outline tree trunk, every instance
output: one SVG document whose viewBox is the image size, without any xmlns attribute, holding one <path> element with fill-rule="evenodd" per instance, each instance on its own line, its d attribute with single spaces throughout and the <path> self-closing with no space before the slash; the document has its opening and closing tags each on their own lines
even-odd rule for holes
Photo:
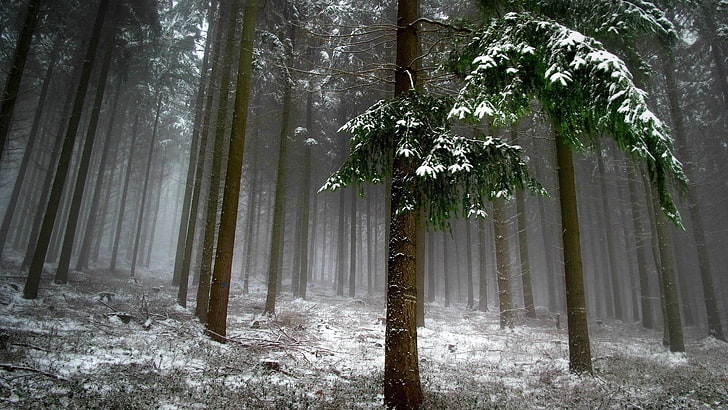
<svg viewBox="0 0 728 410">
<path fill-rule="evenodd" d="M 136 231 L 132 254 L 132 259 L 130 273 L 130 277 L 134 278 L 139 254 L 139 249 L 142 233 L 142 226 L 145 216 L 145 207 L 147 195 L 155 141 L 157 137 L 157 133 L 160 114 L 161 112 L 163 96 L 162 97 L 161 87 L 157 92 L 157 105 L 156 109 L 152 135 L 151 134 L 149 151 L 145 168 L 144 180 L 142 190 L 139 213 L 137 221 Z"/>
<path fill-rule="evenodd" d="M 221 6 L 221 16 L 223 20 L 225 47 L 222 56 L 222 62 L 219 81 L 220 89 L 218 97 L 217 116 L 215 123 L 215 137 L 213 147 L 211 169 L 208 182 L 208 192 L 204 236 L 202 247 L 195 314 L 199 319 L 201 323 L 206 323 L 210 292 L 210 283 L 213 267 L 213 253 L 215 249 L 215 231 L 217 227 L 220 187 L 224 164 L 223 159 L 225 147 L 225 140 L 226 122 L 230 89 L 230 80 L 233 61 L 237 23 L 237 17 L 239 10 L 237 1 L 222 1 Z"/>
<path fill-rule="evenodd" d="M 425 300 L 425 266 L 426 258 L 425 254 L 426 248 L 426 215 L 424 211 L 420 210 L 417 214 L 416 239 L 416 256 L 415 254 L 416 268 L 417 298 L 417 327 L 425 327 L 425 312 L 424 308 Z"/>
<path fill-rule="evenodd" d="M 602 180 L 600 186 L 603 213 L 605 224 L 607 244 L 609 260 L 609 278 L 611 278 L 611 291 L 613 299 L 614 318 L 622 321 L 624 317 L 622 307 L 621 288 L 619 274 L 620 271 L 618 267 L 616 250 L 617 242 L 614 236 L 615 229 L 612 224 L 611 209 L 609 201 L 608 187 L 605 173 L 603 155 L 598 139 L 596 144 L 597 156 L 597 162 L 598 172 Z"/>
<path fill-rule="evenodd" d="M 248 112 L 249 96 L 251 85 L 253 44 L 254 40 L 258 2 L 254 0 L 247 0 L 245 4 L 236 87 L 235 105 L 228 157 L 220 224 L 218 234 L 218 241 L 210 297 L 210 305 L 206 329 L 213 339 L 221 342 L 225 340 L 227 309 L 229 294 L 239 199 Z"/>
<path fill-rule="evenodd" d="M 519 251 L 521 277 L 523 292 L 524 305 L 526 313 L 526 317 L 531 318 L 536 318 L 536 314 L 532 286 L 532 281 L 528 248 L 528 227 L 524 195 L 523 192 L 516 192 L 517 219 L 518 229 Z"/>
<path fill-rule="evenodd" d="M 508 238 L 508 230 L 506 213 L 505 208 L 505 201 L 500 198 L 496 198 L 493 202 L 493 213 L 495 232 L 496 257 L 497 269 L 497 279 L 499 303 L 500 329 L 513 328 L 514 324 L 510 280 L 511 276 L 510 271 L 510 260 Z"/>
<path fill-rule="evenodd" d="M 130 149 L 129 156 L 127 160 L 126 169 L 122 190 L 122 194 L 115 232 L 114 242 L 112 248 L 112 256 L 109 269 L 113 272 L 116 272 L 118 253 L 126 208 L 133 163 L 135 158 L 136 144 L 135 142 L 137 134 L 140 113 L 137 110 L 134 123 L 132 127 L 132 132 L 130 140 Z"/>
<path fill-rule="evenodd" d="M 100 160 L 100 164 L 98 174 L 93 192 L 93 196 L 90 207 L 88 220 L 86 224 L 84 237 L 75 269 L 80 271 L 88 268 L 92 241 L 100 242 L 102 238 L 96 236 L 99 203 L 101 199 L 101 193 L 104 188 L 104 177 L 106 170 L 110 149 L 112 133 L 117 113 L 118 105 L 122 91 L 122 86 L 124 82 L 124 77 L 120 75 L 118 79 L 115 95 L 106 132 L 103 149 Z"/>
<path fill-rule="evenodd" d="M 415 173 L 414 165 L 405 158 L 399 157 L 393 161 L 391 193 L 391 208 L 389 217 L 391 221 L 388 256 L 387 300 L 385 340 L 384 401 L 388 408 L 407 409 L 420 407 L 423 399 L 419 376 L 416 316 L 417 307 L 416 256 L 416 230 L 417 214 L 413 212 L 397 213 L 397 206 L 405 190 L 413 188 L 406 183 L 407 176 Z M 399 96 L 409 91 L 416 83 L 416 73 L 414 66 L 417 61 L 418 37 L 415 22 L 418 17 L 418 0 L 399 0 L 397 20 L 397 43 L 395 81 L 395 96 Z"/>
<path fill-rule="evenodd" d="M 705 306 L 708 320 L 708 334 L 720 340 L 726 341 L 723 330 L 715 293 L 712 269 L 702 220 L 698 206 L 697 187 L 693 187 L 687 191 L 688 207 L 688 213 L 692 227 L 692 231 L 698 258 L 698 262 Z M 685 165 L 687 175 L 694 180 L 695 172 L 691 154 L 687 146 L 687 138 L 678 93 L 679 91 L 674 57 L 669 50 L 663 53 L 664 64 L 663 69 L 667 85 L 667 94 L 673 129 L 677 143 L 678 154 Z"/>
<path fill-rule="evenodd" d="M 662 291 L 665 304 L 665 322 L 667 326 L 667 332 L 669 347 L 672 352 L 684 352 L 685 350 L 680 313 L 676 276 L 674 266 L 672 247 L 672 243 L 668 229 L 669 222 L 663 212 L 660 211 L 658 206 L 653 206 L 653 210 L 655 214 L 656 230 L 661 262 L 662 284 Z M 653 198 L 657 198 L 658 193 L 654 184 L 652 184 L 652 191 Z"/>
<path fill-rule="evenodd" d="M 480 218 L 478 225 L 478 243 L 480 259 L 479 260 L 479 297 L 478 310 L 485 312 L 488 311 L 487 298 L 487 256 L 486 229 L 485 220 Z"/>
<path fill-rule="evenodd" d="M 101 68 L 89 123 L 81 157 L 79 161 L 78 169 L 64 235 L 61 253 L 54 281 L 61 284 L 67 283 L 70 264 L 83 198 L 97 131 L 98 123 L 104 96 L 114 47 L 115 27 L 109 29 L 108 48 L 105 52 Z M 112 10 L 110 16 L 113 27 L 114 14 Z"/>
<path fill-rule="evenodd" d="M 451 275 L 450 271 L 451 265 L 450 260 L 450 252 L 448 248 L 448 244 L 450 238 L 447 232 L 443 231 L 443 274 L 444 296 L 444 307 L 450 307 L 450 301 Z"/>
<path fill-rule="evenodd" d="M 26 175 L 35 146 L 46 105 L 47 96 L 56 66 L 58 61 L 58 57 L 61 47 L 61 35 L 56 35 L 53 44 L 49 58 L 47 68 L 34 114 L 33 121 L 17 176 L 14 183 L 12 192 L 0 228 L 0 257 L 6 245 L 9 234 L 11 224 L 14 218 L 17 205 L 21 195 L 21 190 L 26 182 Z"/>
<path fill-rule="evenodd" d="M 31 44 L 33 35 L 35 31 L 39 17 L 41 2 L 40 0 L 30 0 L 27 9 L 24 23 L 17 42 L 6 84 L 2 97 L 0 107 L 0 161 L 5 150 L 5 146 L 9 132 L 15 104 L 19 92 L 24 70 Z"/>
<path fill-rule="evenodd" d="M 215 23 L 215 13 L 217 2 L 212 0 L 207 16 L 207 20 L 211 26 L 205 42 L 204 52 L 201 73 L 201 78 L 196 92 L 195 105 L 195 114 L 190 149 L 190 156 L 185 183 L 185 188 L 179 226 L 173 275 L 173 284 L 180 284 L 181 278 L 181 272 L 186 246 L 187 234 L 190 224 L 192 198 L 195 186 L 196 171 L 198 162 L 204 162 L 204 158 L 199 157 L 200 147 L 200 137 L 205 109 L 206 93 L 210 80 L 209 65 L 211 50 L 211 45 L 217 31 L 218 24 Z M 186 283 L 184 299 L 186 300 Z"/>
<path fill-rule="evenodd" d="M 41 274 L 49 246 L 54 224 L 57 216 L 64 185 L 68 172 L 78 129 L 94 62 L 96 55 L 105 16 L 110 0 L 101 0 L 99 4 L 82 70 L 78 88 L 74 99 L 72 111 L 58 163 L 48 202 L 27 278 L 24 288 L 23 297 L 27 299 L 33 299 L 37 297 Z"/>
<path fill-rule="evenodd" d="M 634 169 L 634 165 L 631 163 L 626 166 L 627 171 L 628 185 L 634 233 L 635 233 L 635 245 L 637 256 L 637 262 L 639 275 L 640 295 L 641 316 L 643 328 L 651 329 L 655 327 L 649 288 L 649 282 L 645 239 L 647 234 L 644 227 L 640 214 L 639 206 L 637 200 L 637 187 Z"/>
<path fill-rule="evenodd" d="M 350 237 L 349 244 L 350 248 L 349 257 L 350 262 L 349 265 L 349 297 L 355 297 L 356 281 L 356 273 L 357 269 L 356 262 L 356 244 L 357 242 L 356 237 L 357 199 L 356 188 L 351 186 L 350 211 Z"/>
<path fill-rule="evenodd" d="M 307 95 L 306 112 L 306 124 L 307 132 L 304 136 L 303 147 L 304 152 L 302 180 L 300 186 L 301 192 L 300 219 L 301 217 L 300 238 L 300 251 L 301 258 L 300 263 L 299 286 L 297 290 L 297 295 L 305 300 L 307 290 L 309 271 L 309 247 L 310 237 L 309 232 L 311 171 L 311 160 L 313 140 L 308 140 L 313 134 L 313 95 L 310 91 Z"/>
<path fill-rule="evenodd" d="M 425 235 L 427 242 L 427 283 L 428 287 L 427 292 L 427 301 L 433 303 L 436 299 L 436 290 L 437 290 L 435 270 L 435 244 L 436 242 L 434 233 L 430 235 Z"/>
<path fill-rule="evenodd" d="M 281 274 L 281 259 L 284 241 L 285 228 L 284 224 L 286 201 L 286 162 L 288 147 L 289 120 L 291 107 L 292 91 L 292 86 L 289 81 L 285 82 L 284 89 L 281 124 L 279 142 L 278 162 L 274 200 L 273 223 L 272 222 L 270 253 L 269 260 L 267 293 L 265 309 L 265 314 L 274 314 L 278 289 L 278 284 Z"/>
<path fill-rule="evenodd" d="M 587 373 L 592 374 L 592 368 L 583 275 L 578 213 L 574 169 L 571 148 L 556 131 L 556 139 L 560 208 L 562 224 L 563 254 L 564 260 L 569 345 L 569 366 L 571 371 L 575 373 Z"/>
</svg>

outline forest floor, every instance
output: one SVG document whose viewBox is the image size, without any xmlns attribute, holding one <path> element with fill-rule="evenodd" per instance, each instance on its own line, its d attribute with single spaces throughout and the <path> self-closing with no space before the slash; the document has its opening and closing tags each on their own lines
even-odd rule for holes
<svg viewBox="0 0 728 410">
<path fill-rule="evenodd" d="M 237 286 L 232 287 L 228 320 L 228 344 L 219 344 L 208 339 L 190 310 L 176 306 L 173 287 L 160 285 L 162 273 L 149 273 L 136 282 L 108 272 L 76 273 L 67 285 L 54 285 L 50 277 L 43 277 L 38 300 L 21 299 L 24 275 L 10 262 L 0 266 L 0 408 L 132 408 L 328 409 L 381 408 L 383 400 L 384 298 L 348 298 L 331 296 L 331 289 L 313 287 L 307 300 L 295 299 L 284 293 L 279 299 L 275 318 L 262 316 L 265 294 L 261 286 L 245 296 Z M 428 303 L 426 327 L 419 330 L 420 371 L 427 409 L 728 408 L 728 345 L 687 329 L 687 353 L 671 354 L 661 346 L 661 334 L 629 323 L 608 322 L 591 325 L 591 340 L 595 377 L 570 375 L 566 331 L 556 329 L 554 318 L 545 313 L 535 320 L 520 319 L 513 330 L 499 330 L 498 314 Z"/>
</svg>

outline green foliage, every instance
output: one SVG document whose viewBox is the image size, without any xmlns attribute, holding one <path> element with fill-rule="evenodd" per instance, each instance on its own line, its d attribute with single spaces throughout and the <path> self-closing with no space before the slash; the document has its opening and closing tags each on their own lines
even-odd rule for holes
<svg viewBox="0 0 728 410">
<path fill-rule="evenodd" d="M 365 112 L 347 123 L 340 129 L 352 134 L 350 155 L 340 169 L 330 177 L 321 190 L 335 190 L 350 184 L 379 183 L 392 173 L 392 153 L 398 157 L 404 157 L 414 172 L 407 176 L 409 189 L 398 204 L 391 204 L 397 213 L 418 210 L 427 212 L 429 222 L 436 227 L 445 227 L 449 218 L 455 216 L 486 216 L 483 198 L 510 197 L 515 189 L 527 188 L 536 193 L 544 193 L 539 184 L 528 175 L 527 167 L 520 157 L 521 148 L 507 144 L 497 138 L 481 135 L 471 138 L 455 134 L 451 130 L 451 120 L 447 117 L 454 101 L 449 97 L 434 96 L 412 91 L 401 97 L 376 103 Z"/>
<path fill-rule="evenodd" d="M 466 84 L 461 90 L 451 115 L 459 118 L 479 120 L 487 116 L 500 125 L 513 123 L 532 110 L 532 100 L 538 100 L 553 122 L 560 136 L 577 149 L 584 149 L 584 138 L 594 138 L 606 135 L 611 136 L 622 150 L 639 159 L 646 161 L 657 183 L 662 209 L 676 224 L 680 224 L 680 217 L 670 193 L 670 185 L 685 188 L 688 184 L 681 165 L 672 154 L 673 147 L 668 128 L 648 109 L 644 92 L 635 86 L 630 72 L 620 58 L 606 50 L 602 43 L 546 18 L 540 18 L 530 13 L 508 13 L 474 34 L 473 41 L 455 58 L 454 67 L 461 73 L 466 75 Z"/>
</svg>

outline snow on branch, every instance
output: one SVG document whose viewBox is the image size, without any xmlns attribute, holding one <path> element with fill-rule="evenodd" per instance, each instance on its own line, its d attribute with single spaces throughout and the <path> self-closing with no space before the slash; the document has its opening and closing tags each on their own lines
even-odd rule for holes
<svg viewBox="0 0 728 410">
<path fill-rule="evenodd" d="M 649 109 L 644 92 L 634 84 L 631 73 L 620 58 L 606 50 L 600 42 L 553 21 L 536 17 L 529 13 L 509 13 L 500 19 L 496 19 L 474 36 L 474 40 L 464 49 L 455 65 L 465 76 L 466 84 L 461 90 L 450 113 L 451 117 L 479 120 L 485 117 L 492 119 L 496 125 L 512 124 L 530 111 L 532 99 L 540 101 L 562 137 L 578 149 L 584 149 L 583 139 L 610 135 L 622 150 L 634 157 L 645 161 L 657 179 L 661 207 L 675 223 L 680 224 L 680 217 L 669 191 L 669 185 L 684 189 L 688 184 L 681 165 L 673 154 L 673 143 L 667 127 Z"/>
<path fill-rule="evenodd" d="M 348 122 L 339 131 L 351 133 L 351 153 L 339 170 L 330 177 L 321 189 L 333 191 L 351 184 L 378 183 L 391 174 L 393 155 L 406 159 L 411 173 L 406 177 L 412 182 L 399 204 L 392 204 L 397 213 L 420 209 L 427 213 L 429 222 L 436 227 L 446 227 L 448 218 L 458 215 L 466 217 L 487 215 L 483 200 L 498 197 L 510 197 L 515 190 L 526 188 L 535 193 L 545 193 L 539 184 L 528 175 L 527 167 L 520 157 L 522 149 L 490 136 L 463 137 L 452 133 L 448 115 L 453 103 L 452 98 L 427 95 L 412 91 L 403 97 L 376 103 L 365 112 Z"/>
</svg>

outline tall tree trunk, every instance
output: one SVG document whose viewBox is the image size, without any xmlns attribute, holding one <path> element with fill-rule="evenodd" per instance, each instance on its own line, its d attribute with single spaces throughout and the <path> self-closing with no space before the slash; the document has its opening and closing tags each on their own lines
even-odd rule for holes
<svg viewBox="0 0 728 410">
<path fill-rule="evenodd" d="M 472 220 L 465 220 L 466 228 L 466 258 L 467 290 L 467 309 L 473 309 L 474 307 L 473 277 L 472 250 Z"/>
<path fill-rule="evenodd" d="M 217 1 L 212 1 L 207 14 L 207 18 L 210 28 L 206 38 L 201 71 L 201 77 L 195 97 L 195 112 L 190 149 L 190 156 L 188 166 L 181 214 L 180 219 L 173 274 L 173 284 L 180 284 L 182 267 L 186 246 L 187 234 L 190 224 L 192 198 L 195 186 L 196 171 L 198 162 L 204 162 L 204 158 L 199 157 L 200 147 L 200 139 L 205 109 L 205 98 L 210 80 L 209 65 L 212 41 L 216 34 L 218 25 L 215 21 L 215 14 Z M 186 299 L 186 293 L 183 298 Z"/>
<path fill-rule="evenodd" d="M 356 188 L 351 186 L 350 209 L 350 237 L 349 244 L 350 248 L 349 257 L 350 261 L 349 266 L 349 297 L 355 297 L 356 281 L 356 273 L 357 269 L 356 262 L 356 245 L 357 241 L 356 235 L 357 201 Z"/>
<path fill-rule="evenodd" d="M 702 220 L 699 209 L 696 188 L 694 187 L 687 192 L 688 206 L 688 213 L 692 227 L 692 232 L 697 253 L 704 301 L 708 320 L 708 334 L 720 340 L 726 341 L 723 330 L 715 293 L 712 269 Z M 679 155 L 685 165 L 688 176 L 695 178 L 694 165 L 688 145 L 682 112 L 680 107 L 678 82 L 676 76 L 676 70 L 674 57 L 671 51 L 667 50 L 663 54 L 664 65 L 663 70 L 667 85 L 667 94 L 671 118 Z"/>
<path fill-rule="evenodd" d="M 9 132 L 15 104 L 19 92 L 24 70 L 31 44 L 33 35 L 35 31 L 39 17 L 41 2 L 40 0 L 29 0 L 24 23 L 20 35 L 19 35 L 7 80 L 0 103 L 0 161 L 5 150 L 5 146 Z"/>
<path fill-rule="evenodd" d="M 620 282 L 619 274 L 620 270 L 617 265 L 617 257 L 616 250 L 617 242 L 614 236 L 615 229 L 613 228 L 608 189 L 603 157 L 603 153 L 601 147 L 597 139 L 596 148 L 598 152 L 597 161 L 598 172 L 602 180 L 600 185 L 599 183 L 602 202 L 603 213 L 605 224 L 609 263 L 609 278 L 611 278 L 611 291 L 613 299 L 614 318 L 617 320 L 623 320 L 622 301 L 621 295 L 622 289 Z"/>
<path fill-rule="evenodd" d="M 10 229 L 11 224 L 14 218 L 17 205 L 21 195 L 21 190 L 26 182 L 26 175 L 34 150 L 45 111 L 47 95 L 52 81 L 54 72 L 58 62 L 59 53 L 62 45 L 61 39 L 62 35 L 56 35 L 53 44 L 50 55 L 48 58 L 47 68 L 34 114 L 32 126 L 28 138 L 17 176 L 14 183 L 12 192 L 0 228 L 0 257 L 6 245 Z"/>
<path fill-rule="evenodd" d="M 202 323 L 206 323 L 210 292 L 210 283 L 213 267 L 213 253 L 215 249 L 215 231 L 217 227 L 219 197 L 222 172 L 225 165 L 223 158 L 225 147 L 225 139 L 226 123 L 230 90 L 230 80 L 235 44 L 235 37 L 237 25 L 238 1 L 222 1 L 221 6 L 221 15 L 224 22 L 225 32 L 224 36 L 225 46 L 222 56 L 222 63 L 219 82 L 220 86 L 219 99 L 215 124 L 215 135 L 213 147 L 211 169 L 208 181 L 209 188 L 206 202 L 207 206 L 204 234 L 200 264 L 199 281 L 195 314 Z"/>
<path fill-rule="evenodd" d="M 571 371 L 575 373 L 593 373 L 592 366 L 583 275 L 578 212 L 573 161 L 571 149 L 557 130 L 556 139 L 560 208 L 562 224 L 563 253 L 564 261 L 566 295 L 569 347 L 569 366 Z"/>
<path fill-rule="evenodd" d="M 292 91 L 292 85 L 287 79 L 284 88 L 281 124 L 279 139 L 278 161 L 274 199 L 273 220 L 270 241 L 271 240 L 268 273 L 268 279 L 265 312 L 270 315 L 275 313 L 276 298 L 278 293 L 278 284 L 281 274 L 281 259 L 284 241 L 285 228 L 284 224 L 286 201 L 286 181 L 287 171 L 286 162 L 288 147 L 289 120 L 291 107 Z"/>
<path fill-rule="evenodd" d="M 528 227 L 524 195 L 523 192 L 516 192 L 517 219 L 518 229 L 519 251 L 521 278 L 525 311 L 528 318 L 536 318 L 536 314 L 532 286 L 532 281 L 528 248 Z"/>
<path fill-rule="evenodd" d="M 496 252 L 497 276 L 498 293 L 499 301 L 500 329 L 513 328 L 514 324 L 510 280 L 511 276 L 510 271 L 510 257 L 509 252 L 507 219 L 504 200 L 500 198 L 496 198 L 493 202 L 493 211 Z"/>
<path fill-rule="evenodd" d="M 658 206 L 653 206 L 658 244 L 660 255 L 662 279 L 662 291 L 665 304 L 665 323 L 667 326 L 667 334 L 669 347 L 672 352 L 684 352 L 685 350 L 682 327 L 676 277 L 674 266 L 672 247 L 672 243 L 668 228 L 669 223 L 664 213 L 660 211 Z M 653 182 L 652 187 L 652 191 L 653 198 L 658 198 L 657 190 Z"/>
<path fill-rule="evenodd" d="M 419 375 L 417 340 L 416 312 L 417 298 L 416 263 L 416 226 L 417 214 L 413 212 L 397 213 L 396 209 L 405 190 L 413 188 L 406 184 L 407 176 L 415 173 L 414 165 L 405 158 L 397 157 L 393 163 L 392 174 L 390 219 L 391 223 L 389 239 L 385 343 L 384 402 L 387 407 L 401 409 L 418 408 L 422 403 L 423 398 Z M 416 83 L 416 72 L 414 68 L 417 61 L 418 37 L 415 22 L 418 17 L 418 0 L 399 0 L 397 19 L 397 42 L 395 84 L 395 96 L 401 95 L 409 91 Z"/>
<path fill-rule="evenodd" d="M 101 0 L 99 4 L 82 70 L 78 88 L 74 99 L 72 111 L 58 163 L 56 169 L 53 185 L 48 199 L 48 203 L 35 248 L 24 288 L 23 297 L 27 299 L 35 299 L 37 295 L 43 266 L 58 212 L 63 189 L 70 165 L 71 159 L 87 91 L 105 17 L 108 6 L 110 0 Z"/>
<path fill-rule="evenodd" d="M 300 245 L 300 256 L 301 254 L 299 281 L 298 296 L 305 299 L 308 282 L 309 270 L 309 241 L 310 243 L 309 226 L 310 206 L 311 164 L 312 146 L 315 142 L 309 139 L 313 132 L 313 93 L 309 92 L 307 95 L 306 112 L 306 124 L 307 132 L 303 140 L 304 147 L 303 170 L 300 187 L 301 191 L 301 203 L 300 207 L 301 219 L 300 236 L 301 240 Z"/>
<path fill-rule="evenodd" d="M 626 166 L 627 172 L 629 194 L 633 225 L 635 236 L 635 245 L 637 256 L 637 264 L 639 274 L 640 296 L 641 316 L 643 328 L 654 329 L 654 319 L 649 288 L 649 281 L 647 259 L 645 244 L 647 234 L 641 217 L 637 197 L 637 183 L 634 168 L 634 164 L 630 163 Z"/>
<path fill-rule="evenodd" d="M 417 214 L 416 239 L 416 253 L 415 257 L 416 265 L 417 297 L 417 327 L 425 327 L 425 312 L 424 308 L 425 300 L 425 266 L 426 258 L 425 254 L 426 248 L 426 213 L 421 209 Z"/>
<path fill-rule="evenodd" d="M 145 206 L 148 193 L 148 188 L 155 143 L 157 136 L 158 124 L 162 106 L 163 96 L 160 88 L 157 92 L 157 104 L 155 112 L 155 116 L 152 134 L 150 138 L 150 146 L 146 164 L 140 203 L 140 208 L 137 222 L 136 231 L 132 254 L 132 259 L 130 273 L 130 277 L 135 277 L 137 262 L 140 254 L 139 250 L 142 233 L 142 226 L 145 216 Z"/>
<path fill-rule="evenodd" d="M 70 264 L 83 198 L 97 131 L 98 123 L 106 87 L 114 46 L 115 28 L 111 27 L 108 39 L 109 45 L 104 55 L 88 127 L 79 164 L 70 207 L 65 229 L 61 253 L 54 281 L 63 284 L 67 283 Z M 114 26 L 114 10 L 109 16 Z"/>
<path fill-rule="evenodd" d="M 486 225 L 485 220 L 481 218 L 478 224 L 478 243 L 480 259 L 479 260 L 479 297 L 478 310 L 485 312 L 488 311 L 487 298 L 487 255 L 488 247 L 486 241 Z"/>
<path fill-rule="evenodd" d="M 113 272 L 115 272 L 117 267 L 117 262 L 121 236 L 126 208 L 133 163 L 135 158 L 137 134 L 140 114 L 137 110 L 132 128 L 132 133 L 130 139 L 130 149 L 129 156 L 127 160 L 126 169 L 122 191 L 120 205 L 114 237 L 114 241 L 112 247 L 112 255 L 109 269 Z"/>
<path fill-rule="evenodd" d="M 435 235 L 431 234 L 425 236 L 427 240 L 427 283 L 428 287 L 427 292 L 427 301 L 433 303 L 436 299 L 436 290 L 437 290 L 435 270 L 435 264 L 436 260 L 435 255 L 435 243 L 436 245 Z"/>
<path fill-rule="evenodd" d="M 104 177 L 108 163 L 108 158 L 110 151 L 111 139 L 117 113 L 119 100 L 122 93 L 122 86 L 124 82 L 124 76 L 120 75 L 117 81 L 116 92 L 112 106 L 104 142 L 103 150 L 101 155 L 98 176 L 96 180 L 89 212 L 89 217 L 86 224 L 84 237 L 75 269 L 80 271 L 88 268 L 92 241 L 101 242 L 101 237 L 96 236 L 99 204 L 101 200 L 101 193 L 104 188 Z M 104 220 L 101 220 L 102 225 Z"/>
<path fill-rule="evenodd" d="M 450 302 L 451 274 L 450 251 L 448 246 L 450 237 L 447 232 L 443 231 L 443 274 L 444 296 L 444 307 L 450 307 Z"/>
<path fill-rule="evenodd" d="M 220 224 L 218 232 L 218 243 L 212 281 L 207 328 L 208 333 L 216 340 L 222 342 L 226 334 L 226 323 L 235 237 L 245 141 L 251 83 L 253 46 L 255 31 L 258 4 L 257 0 L 249 0 L 245 3 L 237 78 L 235 104 L 228 156 Z"/>
</svg>

